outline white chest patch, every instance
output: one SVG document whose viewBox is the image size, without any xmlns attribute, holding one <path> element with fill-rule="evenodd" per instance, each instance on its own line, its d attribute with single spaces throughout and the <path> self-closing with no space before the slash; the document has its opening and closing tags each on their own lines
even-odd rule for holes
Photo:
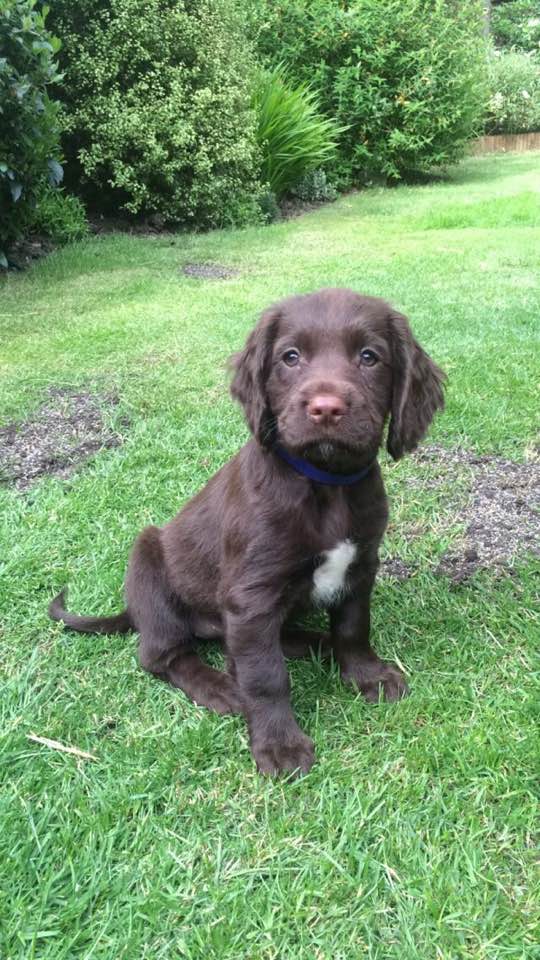
<svg viewBox="0 0 540 960">
<path fill-rule="evenodd" d="M 315 602 L 323 606 L 328 605 L 335 601 L 344 590 L 347 571 L 356 556 L 357 548 L 350 540 L 343 540 L 333 549 L 323 552 L 324 559 L 322 563 L 314 572 L 313 579 L 312 597 Z"/>
</svg>

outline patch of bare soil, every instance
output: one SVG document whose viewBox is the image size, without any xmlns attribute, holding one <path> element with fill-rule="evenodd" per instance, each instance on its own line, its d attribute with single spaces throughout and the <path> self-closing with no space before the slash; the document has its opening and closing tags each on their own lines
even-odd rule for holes
<svg viewBox="0 0 540 960">
<path fill-rule="evenodd" d="M 324 206 L 329 205 L 329 201 L 305 201 L 298 198 L 287 198 L 279 201 L 279 219 L 285 220 L 294 219 L 302 216 L 317 210 Z"/>
<path fill-rule="evenodd" d="M 212 280 L 217 280 L 230 279 L 239 276 L 240 272 L 238 269 L 215 263 L 187 263 L 182 267 L 182 271 L 185 275 L 199 279 Z"/>
<path fill-rule="evenodd" d="M 20 490 L 26 490 L 43 475 L 68 477 L 78 465 L 99 450 L 119 446 L 123 439 L 121 434 L 107 426 L 104 420 L 104 412 L 117 404 L 118 399 L 113 395 L 98 396 L 86 391 L 76 392 L 61 388 L 53 388 L 48 391 L 48 398 L 27 421 L 10 423 L 0 428 L 0 483 L 13 484 Z M 121 425 L 128 425 L 124 419 Z"/>
<path fill-rule="evenodd" d="M 404 581 L 408 579 L 412 576 L 414 571 L 411 567 L 398 557 L 390 557 L 381 561 L 380 570 L 381 575 L 401 581 Z"/>
<path fill-rule="evenodd" d="M 501 570 L 511 568 L 516 558 L 528 554 L 540 556 L 540 461 L 520 463 L 491 455 L 480 455 L 460 449 L 450 450 L 430 444 L 416 454 L 418 460 L 437 463 L 447 478 L 462 468 L 468 468 L 471 478 L 469 497 L 465 503 L 457 507 L 456 520 L 465 525 L 464 537 L 457 550 L 447 553 L 440 562 L 436 572 L 449 577 L 455 583 L 462 583 L 478 570 L 489 568 Z"/>
<path fill-rule="evenodd" d="M 27 238 L 14 244 L 9 250 L 8 259 L 9 269 L 20 271 L 25 270 L 40 259 L 46 256 L 55 249 L 55 244 L 47 237 L 36 235 L 32 235 Z"/>
<path fill-rule="evenodd" d="M 113 216 L 109 215 L 90 214 L 89 221 L 89 227 L 92 234 L 99 236 L 107 236 L 111 234 L 120 233 L 149 238 L 162 236 L 174 238 L 174 231 L 166 226 L 163 217 L 157 214 L 146 218 L 136 218 L 117 215 Z"/>
</svg>

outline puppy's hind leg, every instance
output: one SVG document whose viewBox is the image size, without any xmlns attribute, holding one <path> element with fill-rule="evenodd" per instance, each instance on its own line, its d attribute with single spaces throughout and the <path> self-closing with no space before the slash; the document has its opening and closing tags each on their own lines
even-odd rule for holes
<svg viewBox="0 0 540 960">
<path fill-rule="evenodd" d="M 126 584 L 126 597 L 130 615 L 140 634 L 139 661 L 143 668 L 180 689 L 195 703 L 222 714 L 243 712 L 236 682 L 228 675 L 212 668 L 201 660 L 195 650 L 195 644 L 189 621 L 189 611 L 182 608 L 181 599 L 173 594 L 167 582 L 159 531 L 156 527 L 148 527 L 141 533 L 133 549 Z"/>
</svg>

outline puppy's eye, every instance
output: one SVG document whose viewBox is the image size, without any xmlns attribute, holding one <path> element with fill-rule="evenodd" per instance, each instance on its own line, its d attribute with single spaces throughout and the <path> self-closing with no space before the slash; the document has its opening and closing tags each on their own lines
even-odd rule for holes
<svg viewBox="0 0 540 960">
<path fill-rule="evenodd" d="M 299 351 L 295 349 L 290 349 L 285 352 L 282 356 L 283 362 L 288 366 L 292 367 L 298 364 L 300 357 Z"/>
<path fill-rule="evenodd" d="M 363 349 L 360 354 L 360 360 L 363 365 L 372 366 L 378 362 L 378 357 L 372 350 L 368 349 Z"/>
</svg>

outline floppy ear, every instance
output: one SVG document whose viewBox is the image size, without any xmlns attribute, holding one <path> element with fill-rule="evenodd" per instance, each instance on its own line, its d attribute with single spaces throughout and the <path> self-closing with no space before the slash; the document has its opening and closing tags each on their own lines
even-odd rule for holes
<svg viewBox="0 0 540 960">
<path fill-rule="evenodd" d="M 234 373 L 230 389 L 232 395 L 243 407 L 248 424 L 255 438 L 264 446 L 270 446 L 273 439 L 273 416 L 266 394 L 266 384 L 270 371 L 272 346 L 276 337 L 279 318 L 279 313 L 276 307 L 271 307 L 262 314 L 257 325 L 250 334 L 243 350 L 232 357 L 230 362 Z"/>
<path fill-rule="evenodd" d="M 406 317 L 397 313 L 391 313 L 390 320 L 393 366 L 393 384 L 391 414 L 386 448 L 395 461 L 405 454 L 414 450 L 425 434 L 437 410 L 444 409 L 444 399 L 443 385 L 447 376 L 430 358 L 414 338 Z"/>
</svg>

